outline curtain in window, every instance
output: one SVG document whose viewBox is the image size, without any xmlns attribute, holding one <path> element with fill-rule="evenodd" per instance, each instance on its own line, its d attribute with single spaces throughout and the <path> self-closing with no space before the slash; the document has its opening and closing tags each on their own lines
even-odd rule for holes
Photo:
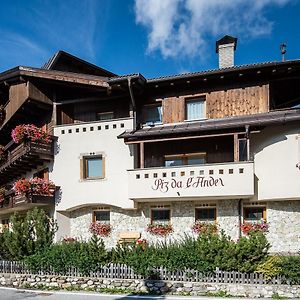
<svg viewBox="0 0 300 300">
<path fill-rule="evenodd" d="M 187 116 L 187 120 L 194 120 L 201 119 L 205 118 L 205 101 L 201 100 L 196 100 L 198 101 L 188 101 L 186 104 Z"/>
<path fill-rule="evenodd" d="M 155 106 L 151 107 L 147 107 L 146 110 L 146 123 L 161 123 L 162 119 L 162 107 L 160 106 Z"/>
</svg>

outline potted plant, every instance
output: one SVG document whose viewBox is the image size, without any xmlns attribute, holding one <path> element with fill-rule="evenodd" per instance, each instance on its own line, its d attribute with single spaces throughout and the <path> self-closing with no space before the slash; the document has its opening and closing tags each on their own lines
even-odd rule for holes
<svg viewBox="0 0 300 300">
<path fill-rule="evenodd" d="M 267 223 L 264 221 L 258 223 L 244 222 L 241 226 L 241 231 L 246 235 L 247 235 L 252 232 L 267 232 L 269 227 Z"/>
<path fill-rule="evenodd" d="M 112 228 L 110 224 L 102 222 L 97 221 L 90 223 L 90 227 L 89 229 L 92 234 L 104 237 L 106 237 L 110 235 Z"/>
<path fill-rule="evenodd" d="M 29 194 L 33 195 L 46 196 L 53 196 L 55 191 L 55 187 L 54 183 L 48 181 L 40 178 L 26 179 L 23 178 L 16 181 L 14 185 L 14 189 L 17 194 L 25 195 Z"/>
<path fill-rule="evenodd" d="M 147 228 L 147 231 L 153 235 L 166 236 L 172 233 L 173 232 L 173 228 L 171 224 L 156 223 L 154 224 L 149 224 Z"/>
<path fill-rule="evenodd" d="M 218 231 L 218 227 L 216 223 L 215 222 L 211 223 L 209 222 L 205 222 L 197 220 L 192 227 L 193 232 L 194 232 L 197 234 L 204 234 L 202 233 L 211 234 L 216 234 Z"/>
<path fill-rule="evenodd" d="M 41 142 L 50 143 L 51 139 L 50 135 L 42 129 L 32 124 L 25 124 L 27 125 L 22 124 L 24 125 L 19 125 L 14 128 L 11 133 L 12 138 L 14 142 L 18 144 L 24 142 L 24 141 Z"/>
</svg>

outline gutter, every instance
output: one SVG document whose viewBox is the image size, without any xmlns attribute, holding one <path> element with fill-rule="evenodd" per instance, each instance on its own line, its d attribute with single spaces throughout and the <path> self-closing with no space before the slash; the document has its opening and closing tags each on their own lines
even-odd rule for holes
<svg viewBox="0 0 300 300">
<path fill-rule="evenodd" d="M 128 85 L 130 97 L 133 110 L 133 128 L 134 126 L 133 130 L 136 130 L 137 128 L 137 121 L 136 104 L 135 99 L 132 87 L 132 77 L 128 77 Z"/>
</svg>

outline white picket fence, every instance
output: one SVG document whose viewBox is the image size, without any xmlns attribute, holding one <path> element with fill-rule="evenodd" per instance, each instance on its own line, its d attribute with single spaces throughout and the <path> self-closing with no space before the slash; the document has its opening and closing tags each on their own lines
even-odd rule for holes
<svg viewBox="0 0 300 300">
<path fill-rule="evenodd" d="M 204 274 L 196 270 L 188 269 L 183 270 L 169 271 L 162 267 L 151 270 L 159 280 L 195 282 L 220 283 L 245 284 L 281 284 L 285 283 L 289 284 L 290 283 L 280 276 L 275 277 L 271 280 L 268 280 L 263 274 L 253 273 L 245 273 L 233 271 L 228 272 L 217 269 L 214 273 L 208 274 Z M 148 279 L 135 273 L 132 268 L 122 264 L 110 264 L 106 266 L 99 266 L 96 271 L 90 271 L 89 274 L 80 273 L 77 268 L 70 268 L 63 274 L 56 272 L 52 270 L 33 272 L 27 269 L 24 263 L 16 261 L 0 261 L 0 275 L 4 273 L 21 274 L 52 275 L 63 275 L 71 277 L 111 278 L 124 279 Z"/>
</svg>

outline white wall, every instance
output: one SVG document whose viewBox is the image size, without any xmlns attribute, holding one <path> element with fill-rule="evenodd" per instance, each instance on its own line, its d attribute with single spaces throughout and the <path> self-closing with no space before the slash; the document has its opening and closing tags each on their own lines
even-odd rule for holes
<svg viewBox="0 0 300 300">
<path fill-rule="evenodd" d="M 124 143 L 124 139 L 119 139 L 116 137 L 126 130 L 131 130 L 133 127 L 133 120 L 129 118 L 125 119 L 79 124 L 71 124 L 54 128 L 54 135 L 58 137 L 57 146 L 57 150 L 55 154 L 53 169 L 50 175 L 50 179 L 58 186 L 60 186 L 60 199 L 57 199 L 57 211 L 69 210 L 73 208 L 85 205 L 113 205 L 124 208 L 133 208 L 133 201 L 128 199 L 128 181 L 127 169 L 133 168 L 134 164 L 134 158 L 130 147 Z M 105 178 L 97 180 L 80 180 L 80 155 L 92 153 L 98 152 L 103 154 L 105 158 Z M 98 130 L 98 126 L 101 126 L 101 130 Z M 82 130 L 86 127 L 86 133 Z M 93 126 L 93 131 L 89 130 Z M 75 132 L 77 128 L 80 132 Z"/>
<path fill-rule="evenodd" d="M 251 135 L 251 151 L 254 156 L 254 165 L 256 178 L 257 182 L 256 187 L 257 200 L 294 199 L 300 199 L 300 170 L 295 166 L 300 160 L 300 125 L 283 125 L 265 129 L 260 133 Z"/>
</svg>

